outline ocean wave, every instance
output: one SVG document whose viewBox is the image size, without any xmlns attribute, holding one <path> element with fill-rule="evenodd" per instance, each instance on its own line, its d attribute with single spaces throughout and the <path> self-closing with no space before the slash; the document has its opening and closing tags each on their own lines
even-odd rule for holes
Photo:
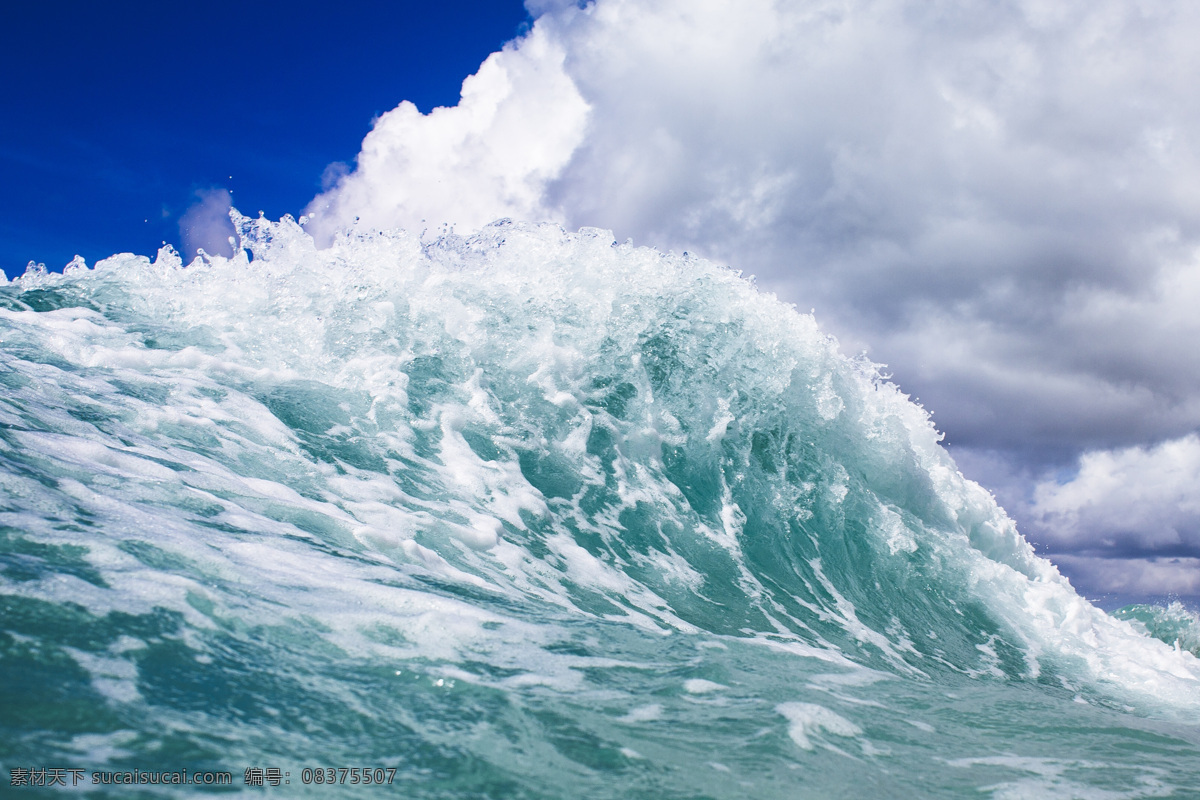
<svg viewBox="0 0 1200 800">
<path fill-rule="evenodd" d="M 47 677 L 22 679 L 46 697 L 86 685 L 80 719 L 11 723 L 6 736 L 28 754 L 38 742 L 77 760 L 131 762 L 161 747 L 227 766 L 219 741 L 238 741 L 261 759 L 300 759 L 311 751 L 368 752 L 399 766 L 414 792 L 442 796 L 494 786 L 529 792 L 616 775 L 613 792 L 691 785 L 654 780 L 655 769 L 707 770 L 727 796 L 755 767 L 786 795 L 789 759 L 857 757 L 885 769 L 893 755 L 946 749 L 945 796 L 955 796 L 967 762 L 1003 772 L 975 722 L 1011 727 L 1013 713 L 979 704 L 1041 703 L 1061 719 L 1133 711 L 1150 726 L 1191 718 L 1200 699 L 1193 619 L 1174 647 L 1160 618 L 1099 612 L 1031 548 L 987 492 L 958 473 L 928 415 L 864 359 L 846 357 L 814 321 L 724 266 L 613 241 L 609 232 L 499 222 L 469 236 L 357 230 L 318 250 L 298 224 L 233 214 L 242 244 L 233 258 L 120 255 L 57 275 L 33 271 L 0 290 L 0 465 L 7 661 Z M 1151 765 L 1115 764 L 1103 785 L 1163 780 Z M 1066 761 L 1084 763 L 1091 745 L 1067 742 Z"/>
</svg>

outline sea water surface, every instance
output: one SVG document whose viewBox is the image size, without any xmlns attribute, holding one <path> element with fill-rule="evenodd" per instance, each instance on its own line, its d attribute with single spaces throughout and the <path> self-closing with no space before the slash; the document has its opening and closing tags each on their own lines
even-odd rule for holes
<svg viewBox="0 0 1200 800">
<path fill-rule="evenodd" d="M 1024 540 L 988 492 L 960 475 L 927 415 L 865 360 L 845 357 L 813 321 L 725 267 L 615 242 L 608 232 L 498 223 L 470 236 L 356 231 L 319 251 L 291 218 L 277 223 L 234 215 L 242 240 L 234 258 L 120 255 L 55 276 L 35 269 L 0 290 L 0 782 L 8 793 L 14 769 L 86 769 L 84 785 L 50 791 L 101 797 L 190 797 L 205 787 L 86 785 L 93 771 L 230 771 L 234 795 L 429 798 L 1091 798 L 1200 797 L 1200 629 L 1186 609 L 1133 608 L 1111 617 L 1088 603 Z M 394 769 L 384 786 L 316 783 L 314 768 Z M 286 775 L 280 788 L 247 786 L 247 769 Z"/>
</svg>

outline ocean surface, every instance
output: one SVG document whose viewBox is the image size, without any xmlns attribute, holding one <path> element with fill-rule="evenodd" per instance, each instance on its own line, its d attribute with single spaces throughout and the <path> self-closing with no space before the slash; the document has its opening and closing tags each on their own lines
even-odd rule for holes
<svg viewBox="0 0 1200 800">
<path fill-rule="evenodd" d="M 236 796 L 447 798 L 1200 798 L 1200 624 L 1184 607 L 1097 610 L 1029 546 L 987 491 L 960 475 L 927 415 L 866 360 L 845 357 L 813 321 L 723 266 L 614 242 L 608 232 L 498 223 L 470 236 L 358 232 L 318 251 L 297 223 L 235 217 L 242 241 L 234 259 L 118 256 L 53 275 L 35 269 L 0 288 L 0 780 L 3 796 L 182 797 L 208 791 Z M 229 772 L 226 787 L 149 784 L 152 772 Z M 76 769 L 77 787 L 24 788 L 39 769 Z M 104 774 L 145 779 L 132 787 L 92 782 Z"/>
</svg>

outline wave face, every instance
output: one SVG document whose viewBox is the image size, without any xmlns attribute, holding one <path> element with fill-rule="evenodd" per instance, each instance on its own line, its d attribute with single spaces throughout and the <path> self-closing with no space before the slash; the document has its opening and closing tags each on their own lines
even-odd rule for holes
<svg viewBox="0 0 1200 800">
<path fill-rule="evenodd" d="M 1200 787 L 1200 673 L 1195 656 L 1091 607 L 1024 541 L 990 495 L 958 474 L 927 415 L 865 361 L 845 358 L 813 321 L 729 271 L 697 259 L 615 244 L 608 233 L 497 223 L 470 237 L 446 235 L 430 243 L 403 232 L 347 235 L 318 251 L 296 223 L 236 218 L 243 246 L 234 259 L 118 256 L 59 275 L 32 272 L 0 290 L 0 574 L 3 767 L 229 770 L 281 767 L 295 795 L 362 795 L 364 787 L 303 785 L 304 767 L 395 767 L 387 797 L 840 797 L 844 796 L 1147 797 Z"/>
</svg>

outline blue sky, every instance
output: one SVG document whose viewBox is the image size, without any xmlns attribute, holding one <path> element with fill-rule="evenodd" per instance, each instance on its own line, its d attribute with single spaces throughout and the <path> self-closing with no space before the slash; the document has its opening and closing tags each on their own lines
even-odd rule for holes
<svg viewBox="0 0 1200 800">
<path fill-rule="evenodd" d="M 423 110 L 457 103 L 462 80 L 490 53 L 526 29 L 529 19 L 521 0 L 426 3 L 396 2 L 104 2 L 7 3 L 0 19 L 0 97 L 0 168 L 6 190 L 0 196 L 0 265 L 10 278 L 22 273 L 31 259 L 58 271 L 78 253 L 90 263 L 119 251 L 153 255 L 163 240 L 180 245 L 179 216 L 196 201 L 196 190 L 228 188 L 244 212 L 296 215 L 321 188 L 322 173 L 332 161 L 352 162 L 374 118 L 407 98 Z"/>
</svg>

